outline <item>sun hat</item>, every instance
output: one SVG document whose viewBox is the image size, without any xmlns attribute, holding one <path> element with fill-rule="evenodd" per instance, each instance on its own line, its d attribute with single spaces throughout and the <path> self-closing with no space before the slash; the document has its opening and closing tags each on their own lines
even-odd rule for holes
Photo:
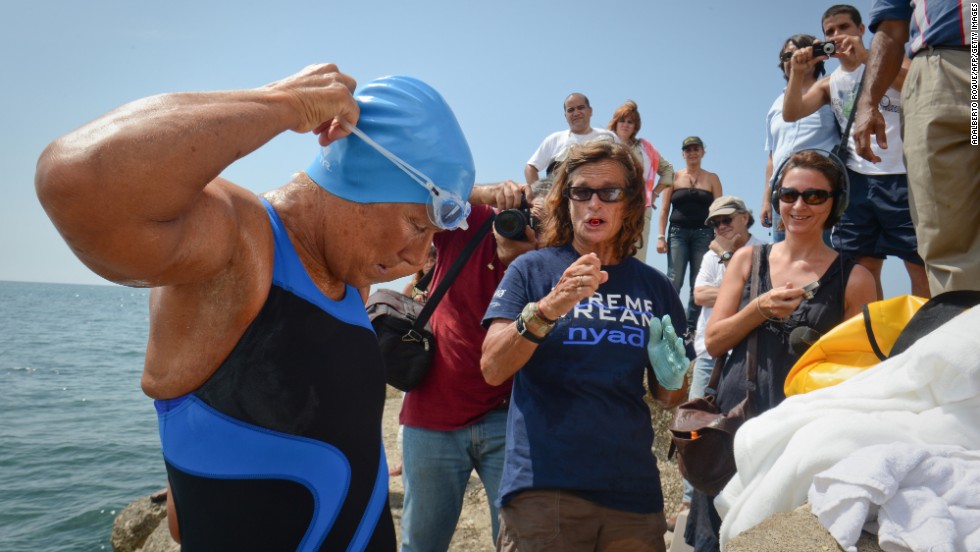
<svg viewBox="0 0 980 552">
<path fill-rule="evenodd" d="M 739 213 L 748 213 L 749 211 L 743 201 L 739 197 L 729 195 L 716 198 L 709 207 L 708 216 L 705 220 L 706 227 L 712 218 L 719 216 L 724 216 Z"/>
</svg>

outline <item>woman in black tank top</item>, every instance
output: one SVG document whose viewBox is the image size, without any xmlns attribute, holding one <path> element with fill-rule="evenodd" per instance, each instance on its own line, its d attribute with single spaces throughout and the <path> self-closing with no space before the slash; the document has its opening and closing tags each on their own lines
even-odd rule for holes
<svg viewBox="0 0 980 552">
<path fill-rule="evenodd" d="M 722 189 L 719 177 L 714 173 L 701 169 L 701 161 L 704 155 L 704 146 L 700 138 L 692 136 L 683 140 L 682 147 L 686 167 L 675 174 L 674 185 L 664 192 L 659 224 L 660 229 L 657 244 L 658 253 L 668 253 L 668 276 L 675 290 L 679 292 L 684 283 L 685 273 L 689 266 L 689 293 L 687 315 L 687 327 L 690 332 L 694 331 L 701 308 L 694 303 L 693 289 L 702 259 L 714 236 L 713 229 L 705 225 L 710 205 L 714 199 L 722 195 Z M 669 233 L 667 229 L 668 219 L 670 223 Z"/>
</svg>

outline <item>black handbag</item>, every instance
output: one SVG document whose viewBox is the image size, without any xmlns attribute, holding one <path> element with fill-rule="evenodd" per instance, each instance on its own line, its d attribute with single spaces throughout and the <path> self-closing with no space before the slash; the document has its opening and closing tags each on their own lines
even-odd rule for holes
<svg viewBox="0 0 980 552">
<path fill-rule="evenodd" d="M 403 391 L 409 391 L 420 383 L 429 369 L 434 342 L 434 337 L 427 320 L 418 323 L 423 306 L 410 297 L 391 289 L 381 289 L 371 294 L 366 304 L 367 311 L 377 336 L 385 368 L 385 379 L 388 384 Z"/>
<path fill-rule="evenodd" d="M 737 472 L 734 455 L 734 435 L 744 422 L 758 414 L 755 401 L 757 374 L 757 330 L 753 330 L 748 337 L 746 398 L 726 413 L 721 413 L 715 394 L 727 354 L 716 359 L 705 397 L 695 398 L 680 405 L 670 426 L 671 442 L 668 459 L 676 452 L 679 471 L 693 487 L 710 496 L 717 496 Z M 759 268 L 763 246 L 755 246 L 753 250 L 753 262 L 750 289 L 750 302 L 758 295 L 759 281 Z"/>
<path fill-rule="evenodd" d="M 366 303 L 368 316 L 376 333 L 385 367 L 386 383 L 400 390 L 409 391 L 417 386 L 429 371 L 435 347 L 435 339 L 428 321 L 436 307 L 476 248 L 492 227 L 494 217 L 490 216 L 463 249 L 439 284 L 424 305 L 401 293 L 388 289 L 381 289 L 371 294 Z M 416 285 L 417 289 L 424 290 L 432 276 L 432 269 Z"/>
</svg>

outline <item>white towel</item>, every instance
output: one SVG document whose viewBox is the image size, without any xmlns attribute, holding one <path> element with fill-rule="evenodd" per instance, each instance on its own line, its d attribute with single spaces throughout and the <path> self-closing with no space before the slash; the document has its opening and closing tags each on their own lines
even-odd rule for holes
<svg viewBox="0 0 980 552">
<path fill-rule="evenodd" d="M 884 550 L 980 550 L 980 451 L 968 451 L 956 446 L 894 443 L 861 448 L 815 477 L 808 494 L 812 510 L 846 551 L 854 552 L 864 523 L 877 519 L 879 542 Z"/>
<path fill-rule="evenodd" d="M 875 366 L 839 385 L 788 398 L 781 405 L 742 425 L 735 438 L 735 453 L 738 472 L 714 503 L 722 516 L 721 542 L 723 550 L 729 539 L 780 512 L 789 512 L 803 503 L 815 475 L 830 468 L 856 450 L 871 445 L 901 442 L 920 444 L 957 445 L 969 450 L 980 450 L 980 354 L 980 307 L 963 313 L 919 341 L 904 353 Z"/>
</svg>

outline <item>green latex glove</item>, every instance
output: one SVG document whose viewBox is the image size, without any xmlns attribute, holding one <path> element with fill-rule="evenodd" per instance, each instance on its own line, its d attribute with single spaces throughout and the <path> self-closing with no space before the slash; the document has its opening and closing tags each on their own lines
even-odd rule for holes
<svg viewBox="0 0 980 552">
<path fill-rule="evenodd" d="M 683 339 L 677 336 L 669 315 L 664 315 L 662 321 L 655 318 L 650 323 L 650 339 L 647 346 L 648 356 L 658 381 L 663 388 L 670 390 L 676 390 L 681 388 L 690 363 L 686 356 Z"/>
</svg>

